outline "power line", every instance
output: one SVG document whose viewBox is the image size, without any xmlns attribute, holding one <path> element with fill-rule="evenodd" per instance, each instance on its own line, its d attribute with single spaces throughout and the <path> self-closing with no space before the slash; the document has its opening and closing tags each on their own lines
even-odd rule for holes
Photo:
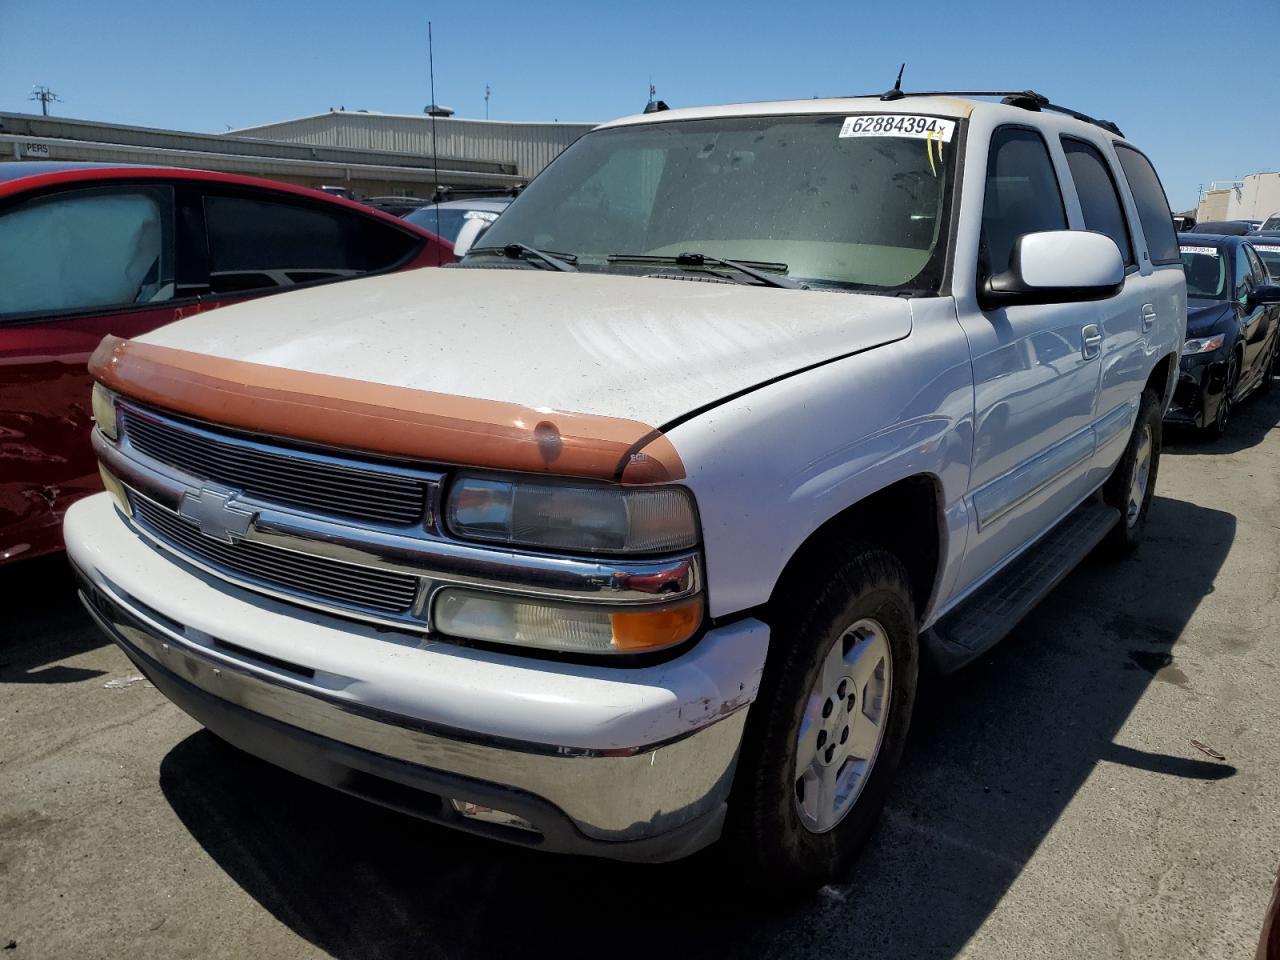
<svg viewBox="0 0 1280 960">
<path fill-rule="evenodd" d="M 61 98 L 49 88 L 43 85 L 38 85 L 33 88 L 33 93 L 28 99 L 32 101 L 40 101 L 42 109 L 42 114 L 47 117 L 49 114 L 48 106 L 50 102 L 62 102 Z"/>
</svg>

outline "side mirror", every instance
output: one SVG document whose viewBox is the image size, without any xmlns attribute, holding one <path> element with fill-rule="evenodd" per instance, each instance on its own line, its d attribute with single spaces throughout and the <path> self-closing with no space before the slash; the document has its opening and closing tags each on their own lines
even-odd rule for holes
<svg viewBox="0 0 1280 960">
<path fill-rule="evenodd" d="M 491 220 L 468 218 L 464 222 L 455 242 L 453 250 L 455 256 L 460 259 L 465 256 L 483 234 L 492 224 Z"/>
<path fill-rule="evenodd" d="M 993 308 L 1021 304 L 1044 304 L 1101 300 L 1116 295 L 1124 284 L 1124 264 L 1118 247 L 1111 238 L 1099 233 L 1073 230 L 1057 230 L 1025 234 L 1015 240 L 1008 270 L 987 278 L 978 298 L 984 307 Z"/>
<path fill-rule="evenodd" d="M 1280 285 L 1272 284 L 1267 284 L 1256 287 L 1249 295 L 1248 300 L 1251 305 L 1263 305 L 1280 303 Z"/>
</svg>

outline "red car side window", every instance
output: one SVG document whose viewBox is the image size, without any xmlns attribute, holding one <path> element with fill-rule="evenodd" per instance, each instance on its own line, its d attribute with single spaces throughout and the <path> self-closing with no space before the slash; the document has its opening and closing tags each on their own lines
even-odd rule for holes
<svg viewBox="0 0 1280 960">
<path fill-rule="evenodd" d="M 161 303 L 174 297 L 173 202 L 170 187 L 145 185 L 68 190 L 27 200 L 0 212 L 0 277 L 0 318 L 74 313 L 88 310 Z"/>
</svg>

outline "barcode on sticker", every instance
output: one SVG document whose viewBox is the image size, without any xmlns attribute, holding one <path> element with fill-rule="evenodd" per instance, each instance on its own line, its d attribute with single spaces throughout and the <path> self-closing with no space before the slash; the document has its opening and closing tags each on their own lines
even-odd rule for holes
<svg viewBox="0 0 1280 960">
<path fill-rule="evenodd" d="M 840 138 L 857 137 L 901 137 L 927 139 L 950 143 L 955 127 L 955 121 L 936 117 L 912 115 L 875 114 L 846 117 L 839 134 Z"/>
<path fill-rule="evenodd" d="M 1215 258 L 1219 256 L 1219 250 L 1213 247 L 1199 246 L 1181 246 L 1181 252 L 1185 254 L 1196 254 L 1210 256 Z"/>
</svg>

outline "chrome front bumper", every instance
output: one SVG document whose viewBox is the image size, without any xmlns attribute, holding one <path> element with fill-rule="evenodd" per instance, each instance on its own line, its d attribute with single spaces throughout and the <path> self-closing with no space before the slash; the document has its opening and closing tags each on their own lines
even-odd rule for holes
<svg viewBox="0 0 1280 960">
<path fill-rule="evenodd" d="M 767 644 L 767 627 L 748 620 L 709 633 L 695 649 L 659 668 L 591 671 L 543 662 L 527 673 L 527 689 L 502 692 L 535 704 L 552 671 L 566 671 L 579 690 L 608 690 L 602 702 L 575 704 L 546 695 L 542 716 L 527 715 L 530 731 L 559 713 L 559 742 L 522 739 L 520 724 L 484 730 L 484 712 L 465 727 L 430 717 L 431 702 L 416 711 L 396 707 L 395 697 L 380 701 L 368 684 L 335 683 L 327 669 L 310 678 L 277 650 L 268 654 L 254 638 L 288 616 L 285 609 L 188 570 L 136 537 L 103 494 L 77 505 L 68 515 L 67 536 L 71 559 L 82 579 L 85 604 L 96 621 L 167 697 L 225 739 L 286 769 L 368 799 L 443 823 L 546 849 L 626 859 L 668 860 L 690 853 L 718 837 L 744 726 Z M 634 722 L 612 740 L 601 740 L 600 710 L 631 686 L 648 697 L 644 725 L 656 738 L 636 743 Z M 414 658 L 422 658 L 423 677 L 458 668 L 470 651 L 450 649 L 451 664 L 433 649 L 402 647 L 389 638 L 375 641 L 397 658 L 401 671 L 417 669 Z M 345 631 L 343 647 L 358 653 L 371 637 L 355 625 L 321 624 L 310 615 L 289 624 L 325 647 L 324 631 Z M 462 819 L 449 801 L 469 802 L 513 814 L 533 825 L 535 832 Z M 493 693 L 475 688 L 488 675 L 511 679 L 510 663 L 478 651 L 463 685 L 468 698 Z M 737 687 L 736 700 L 719 695 L 718 707 L 708 708 L 705 694 Z M 581 738 L 567 735 L 580 722 Z M 366 658 L 381 652 L 365 645 Z M 221 624 L 221 635 L 204 628 Z"/>
</svg>

